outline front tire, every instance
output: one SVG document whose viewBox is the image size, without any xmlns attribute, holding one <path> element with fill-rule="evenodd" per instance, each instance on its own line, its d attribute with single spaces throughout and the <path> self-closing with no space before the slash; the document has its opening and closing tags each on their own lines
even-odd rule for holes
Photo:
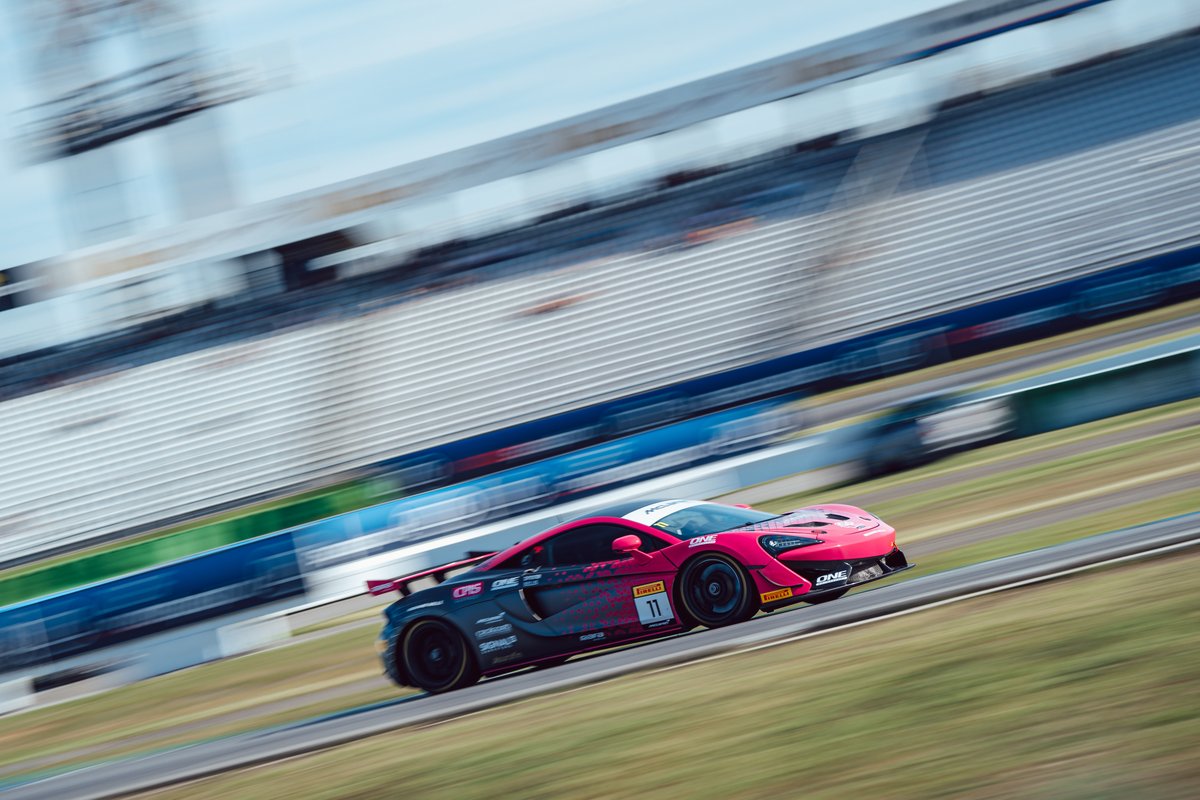
<svg viewBox="0 0 1200 800">
<path fill-rule="evenodd" d="M 753 616 L 758 609 L 758 604 L 749 575 L 738 563 L 723 555 L 716 553 L 708 553 L 689 561 L 682 570 L 679 582 L 681 603 L 688 619 L 709 628 L 721 627 L 743 621 Z"/>
<path fill-rule="evenodd" d="M 404 631 L 400 648 L 400 656 L 405 674 L 412 685 L 430 693 L 440 693 L 468 686 L 478 681 L 480 674 L 477 663 L 464 638 L 454 627 L 438 619 L 417 620 Z"/>
</svg>

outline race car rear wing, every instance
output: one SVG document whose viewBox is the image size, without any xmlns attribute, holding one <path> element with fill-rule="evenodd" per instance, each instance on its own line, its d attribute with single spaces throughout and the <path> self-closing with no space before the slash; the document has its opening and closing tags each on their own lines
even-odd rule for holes
<svg viewBox="0 0 1200 800">
<path fill-rule="evenodd" d="M 383 595 L 395 590 L 405 597 L 412 593 L 409 584 L 423 578 L 431 577 L 439 584 L 445 581 L 450 572 L 481 562 L 493 556 L 495 552 L 480 553 L 473 552 L 465 559 L 447 563 L 401 577 L 388 580 L 370 580 L 366 581 L 368 592 L 372 595 Z"/>
</svg>

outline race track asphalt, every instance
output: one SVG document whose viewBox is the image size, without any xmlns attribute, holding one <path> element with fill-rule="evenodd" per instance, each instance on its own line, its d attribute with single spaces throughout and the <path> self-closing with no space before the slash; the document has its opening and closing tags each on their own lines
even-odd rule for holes
<svg viewBox="0 0 1200 800">
<path fill-rule="evenodd" d="M 156 753 L 92 765 L 22 784 L 0 786 L 5 797 L 14 800 L 58 800 L 65 797 L 87 800 L 124 796 L 308 753 L 404 727 L 446 719 L 528 697 L 564 690 L 633 672 L 677 664 L 912 609 L 937 602 L 1043 579 L 1105 561 L 1200 545 L 1200 512 L 1098 535 L 1055 546 L 867 590 L 831 603 L 763 616 L 730 628 L 697 631 L 639 646 L 575 660 L 551 670 L 521 672 L 444 695 L 407 697 L 285 726 L 240 734 Z"/>
</svg>

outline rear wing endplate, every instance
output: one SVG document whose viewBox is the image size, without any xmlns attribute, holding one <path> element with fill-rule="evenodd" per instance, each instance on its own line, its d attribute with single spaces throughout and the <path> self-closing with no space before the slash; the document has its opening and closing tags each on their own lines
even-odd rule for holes
<svg viewBox="0 0 1200 800">
<path fill-rule="evenodd" d="M 450 572 L 481 562 L 493 556 L 495 552 L 486 553 L 470 553 L 468 558 L 440 565 L 401 577 L 387 580 L 368 580 L 366 583 L 368 591 L 371 595 L 380 596 L 396 590 L 405 598 L 411 594 L 409 584 L 423 578 L 433 577 L 436 583 L 441 584 Z"/>
</svg>

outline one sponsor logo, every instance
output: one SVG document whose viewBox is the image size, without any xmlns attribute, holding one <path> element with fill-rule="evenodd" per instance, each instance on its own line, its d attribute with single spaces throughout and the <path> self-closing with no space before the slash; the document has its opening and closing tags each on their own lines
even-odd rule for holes
<svg viewBox="0 0 1200 800">
<path fill-rule="evenodd" d="M 605 632 L 595 632 L 593 633 L 584 634 L 579 637 L 579 641 L 584 642 L 605 640 Z"/>
<path fill-rule="evenodd" d="M 475 634 L 476 638 L 483 639 L 512 633 L 512 626 L 508 623 L 490 626 L 476 631 Z"/>
<path fill-rule="evenodd" d="M 453 590 L 452 595 L 455 599 L 459 599 L 469 597 L 480 594 L 483 588 L 482 582 L 475 582 L 457 587 Z"/>
<path fill-rule="evenodd" d="M 718 534 L 711 534 L 693 538 L 689 542 L 689 548 L 698 546 L 714 544 L 716 542 Z"/>
<path fill-rule="evenodd" d="M 477 619 L 475 622 L 476 625 L 487 625 L 496 624 L 502 622 L 504 618 L 504 613 L 502 612 L 492 616 Z"/>
<path fill-rule="evenodd" d="M 434 607 L 444 605 L 442 600 L 427 602 L 410 607 L 409 610 L 412 611 L 425 608 Z"/>
<path fill-rule="evenodd" d="M 790 588 L 783 588 L 760 594 L 762 603 L 768 603 L 790 598 L 793 596 L 793 590 Z"/>
<path fill-rule="evenodd" d="M 493 581 L 490 588 L 494 591 L 498 590 L 516 588 L 519 584 L 519 577 L 510 577 Z"/>
<path fill-rule="evenodd" d="M 849 570 L 843 570 L 838 572 L 825 574 L 818 577 L 817 578 L 814 585 L 819 586 L 827 584 L 846 580 L 849 574 Z"/>
<path fill-rule="evenodd" d="M 665 592 L 665 585 L 663 581 L 658 581 L 650 584 L 641 585 L 633 587 L 633 596 L 636 598 L 656 593 Z"/>
<path fill-rule="evenodd" d="M 513 647 L 517 642 L 517 636 L 508 636 L 504 638 L 486 641 L 479 643 L 479 651 L 484 654 L 493 652 L 499 650 L 503 650 Z"/>
</svg>

